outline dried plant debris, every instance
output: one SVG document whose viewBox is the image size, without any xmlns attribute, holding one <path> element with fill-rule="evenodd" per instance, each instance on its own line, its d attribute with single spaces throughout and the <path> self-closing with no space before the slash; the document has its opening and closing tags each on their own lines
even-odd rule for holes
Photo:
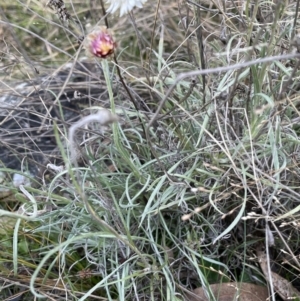
<svg viewBox="0 0 300 301">
<path fill-rule="evenodd" d="M 215 300 L 222 301 L 234 301 L 238 300 L 247 301 L 265 301 L 269 296 L 267 287 L 260 286 L 254 284 L 246 283 L 228 282 L 230 283 L 211 284 L 207 290 L 200 288 L 195 289 L 191 294 L 187 294 L 189 298 L 185 300 L 194 301 L 204 301 L 213 300 L 213 298 L 209 298 L 209 290 L 211 291 L 215 298 Z"/>
<path fill-rule="evenodd" d="M 50 0 L 46 5 L 48 6 L 56 12 L 60 19 L 61 20 L 65 23 L 69 23 L 67 22 L 71 19 L 71 15 L 68 12 L 65 6 L 64 1 L 60 0 Z"/>
<path fill-rule="evenodd" d="M 287 280 L 282 277 L 276 273 L 271 271 L 269 272 L 268 264 L 269 265 L 270 265 L 270 261 L 266 254 L 262 245 L 259 245 L 256 250 L 256 254 L 258 258 L 260 266 L 264 275 L 265 276 L 267 281 L 274 287 L 274 291 L 284 300 L 295 300 L 295 299 L 299 300 L 300 298 L 300 292 L 295 288 L 293 286 L 290 281 Z"/>
<path fill-rule="evenodd" d="M 0 146 L 0 157 L 1 167 L 24 171 L 29 170 L 32 175 L 39 175 L 48 163 L 55 164 L 60 153 L 57 149 L 57 145 L 54 128 L 56 127 L 59 139 L 67 143 L 67 131 L 70 126 L 81 118 L 94 112 L 99 108 L 110 108 L 105 82 L 103 78 L 101 68 L 97 65 L 85 62 L 86 63 L 69 64 L 54 74 L 43 76 L 31 81 L 19 83 L 17 86 L 15 83 L 8 84 L 6 89 L 1 89 L 0 106 L 0 133 L 1 137 Z M 92 106 L 97 107 L 94 110 L 88 109 Z"/>
</svg>

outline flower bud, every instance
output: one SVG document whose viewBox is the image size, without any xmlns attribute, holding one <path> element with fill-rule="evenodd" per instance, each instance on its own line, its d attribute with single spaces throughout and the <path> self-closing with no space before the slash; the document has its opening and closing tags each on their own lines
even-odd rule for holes
<svg viewBox="0 0 300 301">
<path fill-rule="evenodd" d="M 94 56 L 104 59 L 105 59 L 111 56 L 114 52 L 117 46 L 116 41 L 115 43 L 114 38 L 112 32 L 104 26 L 97 26 L 92 32 L 88 34 L 85 40 L 85 47 L 88 54 Z"/>
</svg>

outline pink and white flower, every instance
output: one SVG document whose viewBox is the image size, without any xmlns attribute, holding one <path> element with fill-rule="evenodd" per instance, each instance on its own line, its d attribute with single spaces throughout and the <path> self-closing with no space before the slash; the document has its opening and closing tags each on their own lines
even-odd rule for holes
<svg viewBox="0 0 300 301">
<path fill-rule="evenodd" d="M 117 46 L 117 45 L 114 39 L 112 31 L 108 29 L 104 26 L 97 26 L 92 32 L 88 34 L 85 40 L 85 48 L 89 55 L 95 56 L 104 59 L 109 58 L 114 52 Z"/>
</svg>

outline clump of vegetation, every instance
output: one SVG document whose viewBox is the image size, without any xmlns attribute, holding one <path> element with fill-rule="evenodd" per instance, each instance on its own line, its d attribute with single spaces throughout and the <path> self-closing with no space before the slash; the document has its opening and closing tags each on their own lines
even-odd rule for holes
<svg viewBox="0 0 300 301">
<path fill-rule="evenodd" d="M 203 288 L 211 300 L 217 300 L 212 284 L 229 283 L 251 283 L 269 287 L 269 298 L 285 300 L 298 296 L 299 246 L 299 137 L 298 82 L 299 72 L 298 1 L 255 1 L 228 1 L 221 5 L 216 1 L 141 1 L 144 5 L 120 17 L 116 14 L 106 13 L 107 5 L 102 1 L 82 2 L 54 0 L 48 2 L 19 0 L 15 3 L 3 0 L 0 29 L 4 37 L 1 42 L 0 108 L 1 149 L 6 150 L 0 169 L 1 200 L 0 261 L 1 300 L 31 300 L 42 297 L 51 300 L 201 300 L 197 288 Z M 99 51 L 97 42 L 86 54 L 87 38 L 101 40 L 104 26 L 107 44 Z M 112 118 L 107 122 L 94 122 L 99 110 L 110 110 Z M 11 152 L 20 164 L 9 166 Z M 26 82 L 29 92 L 17 84 Z M 280 291 L 280 283 L 286 284 L 286 292 Z M 77 121 L 76 133 L 71 131 Z"/>
</svg>

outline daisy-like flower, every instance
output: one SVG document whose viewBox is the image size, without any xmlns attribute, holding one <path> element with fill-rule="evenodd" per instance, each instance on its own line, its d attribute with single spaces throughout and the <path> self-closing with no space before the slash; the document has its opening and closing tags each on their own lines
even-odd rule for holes
<svg viewBox="0 0 300 301">
<path fill-rule="evenodd" d="M 110 7 L 108 8 L 107 12 L 112 13 L 116 12 L 119 8 L 120 10 L 120 17 L 129 12 L 136 6 L 137 7 L 142 8 L 143 4 L 148 0 L 108 0 L 107 3 L 110 3 Z"/>
<path fill-rule="evenodd" d="M 105 59 L 106 58 L 110 57 L 114 52 L 117 46 L 113 36 L 112 31 L 108 29 L 104 26 L 100 26 L 95 28 L 92 32 L 88 34 L 85 40 L 85 46 L 86 50 L 90 55 Z"/>
</svg>

